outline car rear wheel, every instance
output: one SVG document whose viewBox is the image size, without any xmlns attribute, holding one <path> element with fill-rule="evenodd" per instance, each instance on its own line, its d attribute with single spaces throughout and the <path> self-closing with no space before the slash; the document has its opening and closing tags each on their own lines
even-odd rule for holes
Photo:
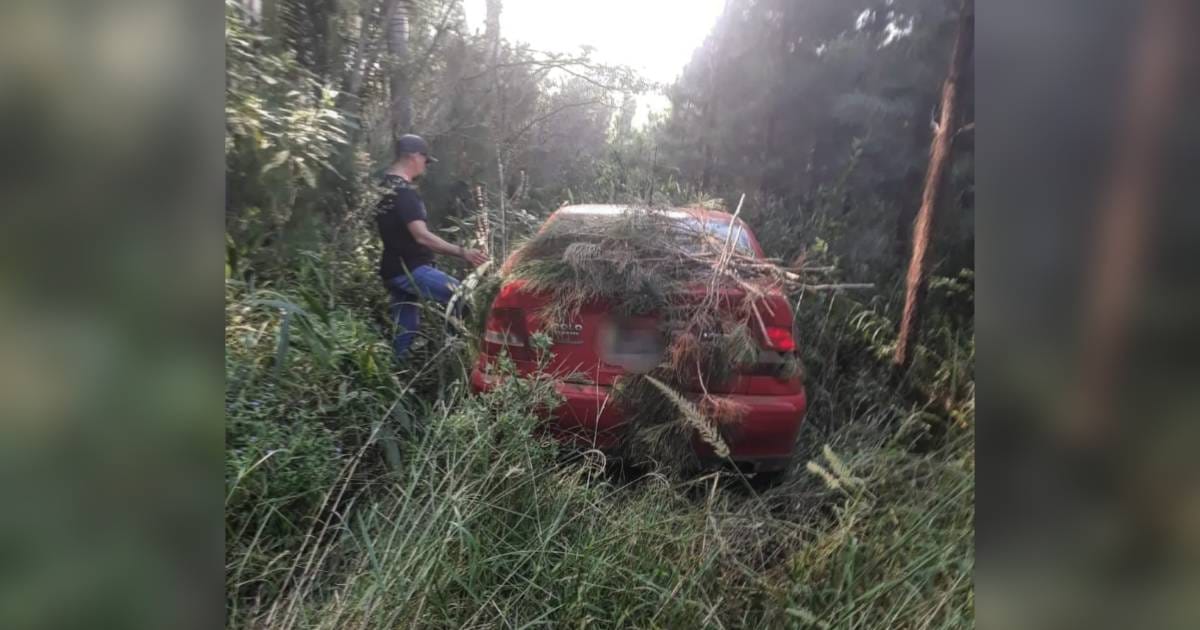
<svg viewBox="0 0 1200 630">
<path fill-rule="evenodd" d="M 759 472 L 754 474 L 749 480 L 752 488 L 759 492 L 779 485 L 785 481 L 789 470 L 785 468 L 783 469 Z"/>
</svg>

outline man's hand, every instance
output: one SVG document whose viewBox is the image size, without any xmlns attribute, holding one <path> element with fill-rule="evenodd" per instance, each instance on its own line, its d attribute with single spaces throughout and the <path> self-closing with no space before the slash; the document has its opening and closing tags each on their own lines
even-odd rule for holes
<svg viewBox="0 0 1200 630">
<path fill-rule="evenodd" d="M 488 257 L 478 250 L 462 248 L 461 257 L 472 265 L 478 267 L 488 260 Z"/>
<path fill-rule="evenodd" d="M 448 242 L 429 231 L 425 221 L 421 220 L 413 220 L 408 223 L 408 229 L 415 240 L 435 252 L 445 255 L 454 255 L 462 258 L 477 267 L 487 261 L 488 257 L 478 250 L 468 249 Z"/>
</svg>

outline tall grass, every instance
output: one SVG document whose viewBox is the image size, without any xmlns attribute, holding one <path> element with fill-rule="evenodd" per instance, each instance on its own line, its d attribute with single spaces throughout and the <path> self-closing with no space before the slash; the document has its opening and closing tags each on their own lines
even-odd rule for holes
<svg viewBox="0 0 1200 630">
<path fill-rule="evenodd" d="M 974 483 L 973 402 L 969 333 L 934 335 L 916 372 L 897 382 L 878 358 L 884 337 L 871 332 L 888 308 L 832 295 L 804 304 L 802 321 L 811 407 L 795 469 L 784 483 L 759 494 L 728 473 L 713 473 L 679 482 L 655 474 L 632 478 L 611 473 L 600 452 L 568 453 L 535 437 L 536 409 L 555 403 L 553 390 L 544 381 L 511 379 L 486 396 L 468 396 L 453 375 L 471 359 L 465 345 L 452 348 L 400 377 L 388 364 L 386 334 L 367 313 L 347 309 L 337 292 L 368 290 L 344 281 L 331 300 L 304 298 L 300 290 L 268 292 L 231 285 L 227 313 L 228 436 L 227 491 L 227 617 L 230 627 L 306 628 L 483 627 L 963 627 L 973 624 L 972 568 Z M 427 373 L 448 366 L 449 378 L 430 382 Z"/>
</svg>

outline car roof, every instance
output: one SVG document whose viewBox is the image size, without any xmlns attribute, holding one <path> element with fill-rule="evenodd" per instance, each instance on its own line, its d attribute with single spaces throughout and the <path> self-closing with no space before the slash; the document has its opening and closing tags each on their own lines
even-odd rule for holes
<svg viewBox="0 0 1200 630">
<path fill-rule="evenodd" d="M 565 206 L 558 209 L 552 214 L 595 216 L 608 216 L 625 213 L 640 206 L 636 206 L 617 204 L 579 204 Z M 681 218 L 687 216 L 709 221 L 721 223 L 731 223 L 733 219 L 732 215 L 726 212 L 699 207 L 677 207 L 662 210 L 668 216 Z M 739 218 L 738 223 L 743 223 Z"/>
<path fill-rule="evenodd" d="M 646 209 L 646 206 L 636 206 L 625 204 L 578 204 L 564 206 L 551 213 L 549 220 L 553 220 L 560 216 L 610 216 L 624 213 L 636 208 Z M 695 206 L 677 207 L 661 210 L 668 216 L 677 218 L 692 217 L 708 223 L 733 224 L 734 216 L 726 212 Z M 749 225 L 739 217 L 736 224 L 743 229 L 751 245 L 751 249 L 759 256 L 765 256 L 762 248 Z"/>
</svg>

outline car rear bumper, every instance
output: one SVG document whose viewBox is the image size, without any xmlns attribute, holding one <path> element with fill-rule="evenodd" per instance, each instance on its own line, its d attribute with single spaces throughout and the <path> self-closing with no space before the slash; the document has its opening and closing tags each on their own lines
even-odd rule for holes
<svg viewBox="0 0 1200 630">
<path fill-rule="evenodd" d="M 716 396 L 745 406 L 747 411 L 736 433 L 727 438 L 732 458 L 745 472 L 767 472 L 785 468 L 790 460 L 807 405 L 805 392 L 802 388 L 798 394 L 764 396 L 733 394 Z M 565 401 L 552 414 L 553 422 L 547 427 L 551 434 L 563 441 L 586 448 L 610 449 L 618 445 L 619 429 L 626 421 L 612 399 L 609 387 L 558 382 L 556 388 Z M 497 378 L 483 373 L 477 365 L 471 373 L 471 387 L 474 392 L 488 391 L 496 385 Z M 701 459 L 716 461 L 715 455 L 708 446 L 697 439 L 693 444 Z"/>
</svg>

